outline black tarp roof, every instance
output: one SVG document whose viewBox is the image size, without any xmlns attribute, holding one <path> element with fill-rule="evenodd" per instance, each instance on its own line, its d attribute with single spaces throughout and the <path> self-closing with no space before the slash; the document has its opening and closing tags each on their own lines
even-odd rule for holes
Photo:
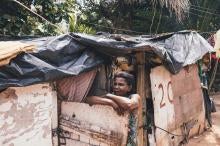
<svg viewBox="0 0 220 146">
<path fill-rule="evenodd" d="M 187 31 L 189 32 L 182 32 L 172 33 L 155 37 L 141 36 L 113 35 L 109 34 L 91 35 L 73 33 L 52 37 L 34 38 L 19 40 L 26 43 L 31 43 L 37 45 L 37 51 L 33 53 L 23 53 L 17 56 L 15 59 L 11 60 L 10 64 L 0 67 L 0 89 L 2 89 L 13 86 L 23 86 L 54 80 L 72 75 L 77 75 L 84 71 L 89 70 L 103 63 L 105 56 L 120 56 L 135 52 L 144 51 L 147 53 L 148 51 L 153 52 L 159 56 L 169 71 L 175 74 L 179 72 L 181 68 L 187 65 L 195 63 L 198 60 L 205 54 L 214 50 L 205 39 L 196 32 Z"/>
</svg>

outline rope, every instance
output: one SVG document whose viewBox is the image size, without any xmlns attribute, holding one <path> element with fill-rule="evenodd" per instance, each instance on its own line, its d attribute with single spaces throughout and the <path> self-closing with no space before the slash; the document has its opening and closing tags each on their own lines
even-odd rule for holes
<svg viewBox="0 0 220 146">
<path fill-rule="evenodd" d="M 171 135 L 180 137 L 184 137 L 186 135 L 176 134 L 172 133 L 166 130 L 155 125 L 154 126 L 154 127 L 159 129 Z"/>
<path fill-rule="evenodd" d="M 155 34 L 157 34 L 161 21 L 162 13 L 162 9 L 161 7 L 160 12 L 159 21 L 158 22 Z"/>
<path fill-rule="evenodd" d="M 191 4 L 190 6 L 203 9 L 206 10 L 211 10 L 211 11 L 213 10 L 205 7 L 203 7 Z"/>
<path fill-rule="evenodd" d="M 195 15 L 199 17 L 205 17 L 203 16 L 189 11 L 185 11 L 191 14 Z"/>
<path fill-rule="evenodd" d="M 212 15 L 219 16 L 220 18 L 220 14 L 213 13 L 206 10 L 203 10 L 195 8 L 191 8 L 191 9 L 202 12 L 207 13 Z"/>
<path fill-rule="evenodd" d="M 58 25 L 56 25 L 49 21 L 45 18 L 39 14 L 33 11 L 29 8 L 20 2 L 16 0 L 10 0 L 18 4 L 26 9 L 32 13 L 48 23 L 49 24 L 55 27 L 62 33 L 64 33 L 60 28 Z M 131 32 L 144 34 L 146 32 L 142 32 L 130 30 L 125 29 L 113 28 L 97 24 L 93 23 L 84 22 L 84 23 L 93 25 L 107 28 L 115 30 L 117 30 Z M 213 33 L 217 31 L 202 32 L 200 32 L 197 30 L 200 34 L 207 33 Z M 190 13 L 198 16 L 203 17 L 202 15 L 196 14 L 192 12 L 188 11 Z M 34 2 L 35 2 L 35 0 L 31 1 Z M 150 31 L 151 33 L 151 29 L 150 27 Z M 70 35 L 69 35 L 69 36 L 73 37 Z M 151 25 L 153 25 L 152 23 Z"/>
<path fill-rule="evenodd" d="M 154 13 L 151 23 L 150 28 L 150 32 L 151 36 L 152 34 L 151 31 L 152 33 L 152 28 L 154 21 L 154 20 L 156 13 L 156 5 L 154 8 Z"/>
<path fill-rule="evenodd" d="M 26 9 L 37 16 L 51 25 L 57 28 L 58 28 L 58 30 L 62 32 L 63 33 L 64 33 L 60 28 L 60 27 L 47 20 L 47 19 L 37 13 L 33 11 L 29 8 L 20 2 L 16 0 L 11 0 L 14 2 L 18 4 Z"/>
<path fill-rule="evenodd" d="M 62 33 L 64 33 L 60 28 L 58 25 L 56 25 L 49 21 L 45 18 L 39 14 L 33 11 L 29 8 L 20 2 L 16 0 L 10 0 L 18 4 L 26 9 L 40 18 L 45 21 L 49 24 L 55 27 Z M 84 23 L 93 25 L 101 27 L 108 28 L 110 29 L 123 31 L 136 33 L 143 34 L 144 34 L 144 32 L 140 32 L 131 30 L 124 29 L 114 28 L 113 26 L 113 28 L 97 24 L 85 22 Z"/>
<path fill-rule="evenodd" d="M 106 28 L 108 28 L 114 30 L 124 31 L 128 32 L 132 32 L 140 34 L 144 34 L 146 32 L 133 31 L 134 30 L 122 29 L 113 27 L 109 27 L 97 24 L 94 23 L 84 22 L 83 23 L 92 25 L 101 27 Z"/>
</svg>

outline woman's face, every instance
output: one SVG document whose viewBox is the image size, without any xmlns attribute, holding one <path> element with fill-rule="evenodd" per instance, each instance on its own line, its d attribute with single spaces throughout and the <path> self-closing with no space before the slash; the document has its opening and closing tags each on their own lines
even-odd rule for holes
<svg viewBox="0 0 220 146">
<path fill-rule="evenodd" d="M 127 92 L 130 92 L 132 87 L 128 85 L 126 80 L 124 78 L 120 77 L 116 77 L 114 81 L 113 87 L 113 91 L 115 95 L 121 96 L 125 96 L 129 93 Z"/>
</svg>

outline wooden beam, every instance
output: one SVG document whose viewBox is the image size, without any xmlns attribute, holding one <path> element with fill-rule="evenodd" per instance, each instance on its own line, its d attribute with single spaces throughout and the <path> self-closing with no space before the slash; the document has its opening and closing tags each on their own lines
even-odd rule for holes
<svg viewBox="0 0 220 146">
<path fill-rule="evenodd" d="M 146 88 L 145 90 L 146 82 L 145 84 L 146 76 L 145 59 L 145 53 L 143 52 L 139 52 L 136 54 L 137 64 L 137 92 L 140 96 L 141 97 L 140 101 L 141 103 L 138 108 L 138 122 L 137 139 L 137 146 L 147 146 L 147 134 L 144 130 L 143 128 L 144 128 L 146 116 Z"/>
</svg>

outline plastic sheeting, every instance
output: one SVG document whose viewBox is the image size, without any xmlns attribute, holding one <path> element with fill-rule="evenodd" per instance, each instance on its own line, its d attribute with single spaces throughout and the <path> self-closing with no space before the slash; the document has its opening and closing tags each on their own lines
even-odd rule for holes
<svg viewBox="0 0 220 146">
<path fill-rule="evenodd" d="M 140 51 L 153 52 L 161 58 L 164 64 L 171 73 L 178 73 L 182 67 L 193 63 L 202 58 L 202 56 L 208 52 L 214 51 L 213 49 L 205 39 L 195 32 L 178 32 L 152 38 L 144 36 L 138 36 L 134 37 L 122 35 L 118 36 L 110 35 L 111 34 L 94 36 L 83 34 L 76 34 L 72 33 L 69 35 L 62 35 L 57 37 L 37 38 L 39 39 L 22 40 L 22 42 L 37 45 L 37 51 L 34 53 L 24 53 L 19 55 L 7 65 L 0 68 L 0 90 L 11 86 L 24 86 L 36 83 L 45 82 L 59 79 L 67 76 L 76 75 L 93 68 L 103 63 L 104 58 L 107 56 L 120 56 Z"/>
<path fill-rule="evenodd" d="M 0 68 L 0 89 L 2 89 L 13 86 L 23 86 L 30 85 L 36 83 L 45 82 L 59 79 L 68 76 L 81 74 L 79 73 L 89 70 L 102 63 L 103 59 L 101 58 L 95 53 L 74 41 L 70 36 L 66 35 L 61 35 L 63 36 L 55 37 L 43 38 L 32 40 L 26 40 L 22 42 L 29 43 L 34 43 L 37 47 L 38 50 L 34 53 L 24 53 L 19 55 L 14 59 L 7 65 Z"/>
<path fill-rule="evenodd" d="M 144 51 L 149 52 L 147 51 L 152 51 L 159 56 L 162 60 L 164 64 L 168 69 L 171 72 L 175 74 L 179 72 L 182 67 L 195 63 L 198 60 L 202 58 L 204 54 L 208 52 L 212 52 L 213 48 L 203 37 L 196 32 L 186 31 L 182 32 L 172 33 L 152 38 L 141 36 L 133 37 L 120 35 L 116 37 L 112 35 L 98 36 L 96 37 L 83 34 L 73 34 L 73 35 L 77 41 L 85 45 L 92 47 L 97 50 L 105 54 L 116 56 L 119 54 L 125 54 L 133 52 Z"/>
<path fill-rule="evenodd" d="M 10 61 L 11 59 L 16 57 L 19 53 L 24 52 L 33 52 L 33 51 L 35 48 L 35 46 L 26 44 L 20 42 L 12 41 L 11 42 L 7 41 L 8 42 L 1 41 L 0 44 L 0 66 L 7 65 Z"/>
<path fill-rule="evenodd" d="M 163 59 L 165 64 L 172 73 L 178 73 L 181 69 L 183 67 L 194 63 L 203 57 L 207 52 L 211 52 L 213 51 L 213 47 L 201 36 L 197 33 L 196 32 L 193 32 L 189 33 L 180 33 L 174 34 L 170 37 L 164 40 L 154 42 L 161 47 L 156 47 L 155 52 L 156 53 Z"/>
</svg>

